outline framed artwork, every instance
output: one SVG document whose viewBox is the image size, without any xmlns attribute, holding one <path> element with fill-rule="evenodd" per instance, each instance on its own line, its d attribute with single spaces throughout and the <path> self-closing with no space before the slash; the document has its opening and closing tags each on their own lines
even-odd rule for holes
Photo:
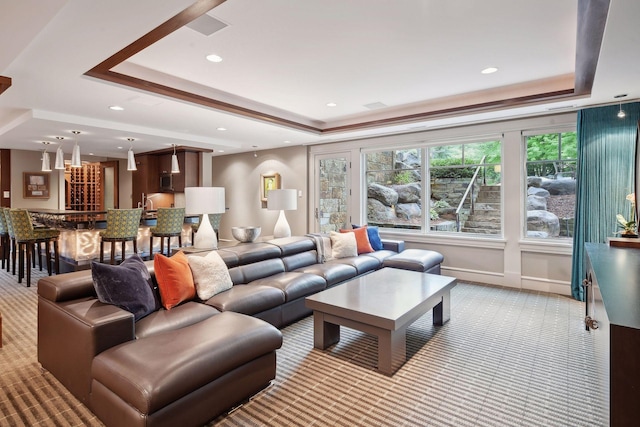
<svg viewBox="0 0 640 427">
<path fill-rule="evenodd" d="M 34 198 L 49 199 L 49 174 L 40 172 L 23 172 L 23 198 Z"/>
<path fill-rule="evenodd" d="M 261 191 L 260 193 L 261 197 L 261 201 L 266 202 L 269 190 L 276 189 L 281 189 L 281 183 L 280 174 L 276 173 L 270 173 L 268 174 L 261 174 Z"/>
</svg>

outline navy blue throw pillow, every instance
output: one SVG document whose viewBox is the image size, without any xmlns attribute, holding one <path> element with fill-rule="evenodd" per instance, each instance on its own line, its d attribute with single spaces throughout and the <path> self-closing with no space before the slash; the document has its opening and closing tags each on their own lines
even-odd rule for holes
<svg viewBox="0 0 640 427">
<path fill-rule="evenodd" d="M 380 235 L 379 234 L 379 230 L 377 226 L 367 226 L 367 234 L 370 244 L 374 251 L 384 249 L 383 246 Z M 352 228 L 357 229 L 363 227 L 358 225 L 352 224 Z"/>
<path fill-rule="evenodd" d="M 148 269 L 139 255 L 135 254 L 116 266 L 95 262 L 91 262 L 92 277 L 95 290 L 99 301 L 106 304 L 115 305 L 134 314 L 136 321 L 142 318 L 156 310 L 156 302 L 152 289 L 152 280 Z"/>
</svg>

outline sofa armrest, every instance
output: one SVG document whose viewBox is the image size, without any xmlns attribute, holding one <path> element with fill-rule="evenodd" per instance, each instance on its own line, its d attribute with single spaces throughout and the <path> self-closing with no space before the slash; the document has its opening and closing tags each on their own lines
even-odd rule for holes
<svg viewBox="0 0 640 427">
<path fill-rule="evenodd" d="M 398 253 L 402 252 L 405 248 L 405 242 L 401 240 L 381 239 L 382 240 L 383 248 L 386 250 L 390 250 Z"/>
<path fill-rule="evenodd" d="M 38 360 L 44 369 L 49 371 L 75 396 L 84 403 L 88 405 L 91 380 L 91 365 L 94 357 L 103 351 L 114 346 L 134 339 L 134 314 L 114 306 L 101 303 L 94 297 L 90 297 L 60 302 L 53 302 L 41 295 L 38 299 Z"/>
</svg>

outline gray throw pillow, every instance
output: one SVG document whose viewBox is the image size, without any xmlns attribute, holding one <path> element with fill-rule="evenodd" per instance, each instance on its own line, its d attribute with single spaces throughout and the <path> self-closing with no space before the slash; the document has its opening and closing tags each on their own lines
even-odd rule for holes
<svg viewBox="0 0 640 427">
<path fill-rule="evenodd" d="M 93 283 L 99 301 L 106 304 L 115 305 L 134 314 L 136 321 L 155 311 L 157 307 L 152 288 L 153 284 L 148 269 L 139 255 L 135 254 L 116 266 L 92 262 L 91 267 Z"/>
</svg>

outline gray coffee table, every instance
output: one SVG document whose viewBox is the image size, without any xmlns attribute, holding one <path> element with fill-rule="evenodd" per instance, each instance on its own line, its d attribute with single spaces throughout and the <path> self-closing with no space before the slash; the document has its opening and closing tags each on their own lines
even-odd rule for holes
<svg viewBox="0 0 640 427">
<path fill-rule="evenodd" d="M 391 376 L 406 360 L 406 331 L 408 326 L 427 312 L 433 308 L 433 325 L 442 325 L 450 319 L 450 291 L 457 283 L 457 278 L 392 268 L 384 268 L 373 273 L 356 278 L 341 285 L 326 290 L 306 298 L 306 306 L 314 311 L 314 348 L 325 349 L 340 341 L 340 325 L 374 335 L 378 337 L 378 371 Z"/>
</svg>

